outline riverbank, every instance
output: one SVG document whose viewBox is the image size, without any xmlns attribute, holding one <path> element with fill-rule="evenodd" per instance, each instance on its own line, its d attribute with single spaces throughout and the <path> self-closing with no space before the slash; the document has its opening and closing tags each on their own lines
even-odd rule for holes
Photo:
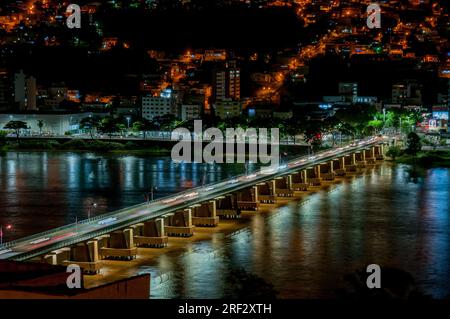
<svg viewBox="0 0 450 319">
<path fill-rule="evenodd" d="M 431 151 L 424 151 L 420 152 L 414 157 L 404 154 L 394 160 L 397 163 L 413 165 L 417 165 L 428 168 L 429 167 L 446 167 L 446 168 L 450 167 L 450 151 L 436 150 Z"/>
<path fill-rule="evenodd" d="M 128 155 L 149 156 L 170 156 L 173 148 L 178 142 L 177 140 L 166 140 L 162 141 L 148 140 L 138 140 L 128 141 L 119 139 L 110 141 L 106 140 L 74 139 L 21 139 L 20 141 L 14 140 L 9 140 L 3 148 L 3 151 L 0 147 L 0 155 L 4 154 L 8 151 L 31 151 L 35 152 L 44 151 L 59 151 L 82 152 L 86 151 L 98 153 L 107 153 Z M 279 145 L 279 152 L 282 157 L 292 158 L 297 156 L 304 155 L 306 151 L 304 147 L 297 145 Z M 202 149 L 203 148 L 211 142 L 203 142 Z M 327 149 L 327 147 L 321 147 L 315 151 Z M 191 152 L 195 152 L 195 148 L 191 145 Z M 250 155 L 247 152 L 247 157 Z M 222 155 L 227 156 L 227 154 Z"/>
<path fill-rule="evenodd" d="M 122 153 L 138 155 L 170 155 L 171 149 L 166 147 L 162 147 L 157 145 L 149 146 L 142 145 L 129 141 L 124 143 L 94 140 L 90 141 L 82 140 L 71 140 L 62 142 L 57 140 L 22 140 L 19 142 L 8 142 L 0 152 L 13 151 L 87 151 L 103 153 L 107 153 L 122 154 Z"/>
</svg>

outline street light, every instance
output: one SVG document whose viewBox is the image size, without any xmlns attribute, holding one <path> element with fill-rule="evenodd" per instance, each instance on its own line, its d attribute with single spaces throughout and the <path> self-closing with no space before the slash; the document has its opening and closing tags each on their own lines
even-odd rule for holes
<svg viewBox="0 0 450 319">
<path fill-rule="evenodd" d="M 150 204 L 150 201 L 153 201 L 154 197 L 154 191 L 158 190 L 156 186 L 153 186 L 149 189 L 151 190 L 147 193 L 144 193 L 144 196 L 147 202 L 147 204 Z"/>
<path fill-rule="evenodd" d="M 150 198 L 152 202 L 154 198 L 154 192 L 155 190 L 156 192 L 157 188 L 156 186 L 152 186 L 150 192 L 150 196 L 151 194 Z"/>
<path fill-rule="evenodd" d="M 97 203 L 91 202 L 88 207 L 88 219 L 90 219 L 90 217 L 92 209 L 97 207 Z"/>
<path fill-rule="evenodd" d="M 3 244 L 3 226 L 0 226 L 0 245 Z M 12 225 L 8 224 L 9 225 L 6 225 L 5 229 L 7 230 L 11 230 L 13 228 Z"/>
</svg>

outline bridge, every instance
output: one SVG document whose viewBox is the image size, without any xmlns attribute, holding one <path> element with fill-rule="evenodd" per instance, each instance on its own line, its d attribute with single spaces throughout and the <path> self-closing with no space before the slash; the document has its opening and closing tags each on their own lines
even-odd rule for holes
<svg viewBox="0 0 450 319">
<path fill-rule="evenodd" d="M 167 245 L 169 236 L 189 237 L 193 235 L 196 227 L 212 227 L 217 226 L 221 218 L 239 218 L 242 211 L 258 211 L 262 205 L 268 205 L 294 197 L 325 182 L 331 182 L 336 178 L 357 173 L 367 166 L 372 166 L 383 159 L 383 147 L 386 141 L 381 137 L 373 137 L 368 139 L 357 141 L 345 146 L 331 149 L 294 159 L 286 163 L 282 163 L 276 167 L 264 167 L 254 173 L 241 175 L 216 183 L 194 188 L 146 203 L 137 205 L 23 238 L 0 245 L 0 258 L 19 261 L 33 260 L 55 264 L 78 264 L 87 273 L 98 273 L 102 266 L 102 259 L 113 259 L 130 260 L 137 256 L 137 247 L 163 247 Z"/>
</svg>

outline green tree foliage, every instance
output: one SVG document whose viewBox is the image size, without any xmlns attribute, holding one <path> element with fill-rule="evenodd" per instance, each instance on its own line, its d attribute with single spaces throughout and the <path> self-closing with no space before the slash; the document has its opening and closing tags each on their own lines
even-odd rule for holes
<svg viewBox="0 0 450 319">
<path fill-rule="evenodd" d="M 392 146 L 387 150 L 386 155 L 390 157 L 394 160 L 401 155 L 402 152 L 400 147 L 396 146 Z"/>
<path fill-rule="evenodd" d="M 163 131 L 171 131 L 180 126 L 182 122 L 182 121 L 171 114 L 166 114 L 166 115 L 155 117 L 153 120 L 154 124 L 158 127 Z"/>
<path fill-rule="evenodd" d="M 98 127 L 100 119 L 96 116 L 90 116 L 82 119 L 81 120 L 79 124 L 81 129 L 89 131 L 91 138 L 92 139 L 94 138 L 93 134 L 95 130 Z"/>
<path fill-rule="evenodd" d="M 4 129 L 10 130 L 14 130 L 17 140 L 18 143 L 20 143 L 20 133 L 22 129 L 27 129 L 28 127 L 26 122 L 22 121 L 16 121 L 12 120 L 14 121 L 9 121 L 4 127 Z"/>
<path fill-rule="evenodd" d="M 108 135 L 110 139 L 113 137 L 111 136 L 121 130 L 115 118 L 111 116 L 110 116 L 103 118 L 99 123 L 97 129 L 102 133 Z"/>
<path fill-rule="evenodd" d="M 38 128 L 39 126 L 39 132 L 41 136 L 42 134 L 42 129 L 44 126 L 44 121 L 42 120 L 38 120 L 37 123 Z"/>
<path fill-rule="evenodd" d="M 338 110 L 335 115 L 336 119 L 344 126 L 358 136 L 363 136 L 366 129 L 369 121 L 373 120 L 377 110 L 373 107 L 361 104 L 355 104 L 347 108 Z"/>
<path fill-rule="evenodd" d="M 0 148 L 5 146 L 6 144 L 6 140 L 7 132 L 5 131 L 0 131 Z"/>
</svg>

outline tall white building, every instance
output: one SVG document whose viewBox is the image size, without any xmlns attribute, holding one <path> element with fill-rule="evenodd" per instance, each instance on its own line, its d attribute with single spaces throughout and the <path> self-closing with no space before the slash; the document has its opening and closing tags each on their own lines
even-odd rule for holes
<svg viewBox="0 0 450 319">
<path fill-rule="evenodd" d="M 235 66 L 235 63 L 230 63 L 223 69 L 215 71 L 214 82 L 214 97 L 216 101 L 225 100 L 225 99 L 240 100 L 240 69 Z"/>
</svg>

